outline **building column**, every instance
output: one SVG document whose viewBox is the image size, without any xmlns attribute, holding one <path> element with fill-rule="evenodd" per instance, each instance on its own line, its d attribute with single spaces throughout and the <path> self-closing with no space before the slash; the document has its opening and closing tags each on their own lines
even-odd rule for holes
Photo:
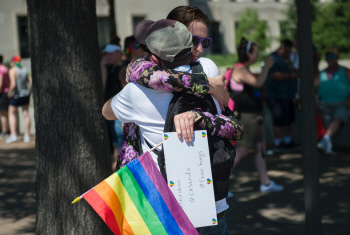
<svg viewBox="0 0 350 235">
<path fill-rule="evenodd" d="M 224 47 L 223 49 L 223 53 L 234 53 L 236 52 L 236 48 L 235 43 L 236 45 L 235 38 L 235 27 L 234 20 L 232 19 L 228 19 L 224 21 L 219 22 L 222 24 L 222 31 Z"/>
<path fill-rule="evenodd" d="M 278 48 L 280 39 L 280 26 L 279 21 L 275 20 L 276 21 L 267 21 L 267 23 L 269 27 L 269 34 L 268 36 L 272 38 L 272 41 L 270 46 L 270 50 L 274 50 Z"/>
</svg>

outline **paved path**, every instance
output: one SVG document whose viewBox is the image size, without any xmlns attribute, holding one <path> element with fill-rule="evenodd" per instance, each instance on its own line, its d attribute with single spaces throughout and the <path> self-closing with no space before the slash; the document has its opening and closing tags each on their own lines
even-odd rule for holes
<svg viewBox="0 0 350 235">
<path fill-rule="evenodd" d="M 0 235 L 34 235 L 35 227 L 35 213 L 36 209 L 35 196 L 35 178 L 36 174 L 35 157 L 35 141 L 33 137 L 30 143 L 25 143 L 18 141 L 12 144 L 6 144 L 4 139 L 0 139 Z"/>
<path fill-rule="evenodd" d="M 303 162 L 299 152 L 287 154 L 268 156 L 267 160 L 270 177 L 278 183 L 283 184 L 286 189 L 278 193 L 263 194 L 258 191 L 258 177 L 252 159 L 248 158 L 242 161 L 232 175 L 231 184 L 231 190 L 234 194 L 234 198 L 228 199 L 230 207 L 226 214 L 229 225 L 229 235 L 237 234 L 272 235 L 276 234 L 299 235 L 305 234 L 303 174 L 302 176 Z M 0 235 L 34 235 L 35 227 L 35 158 L 34 139 L 29 143 L 23 143 L 19 141 L 13 144 L 5 145 L 4 140 L 0 140 Z M 337 152 L 332 156 L 320 157 L 321 208 L 323 228 L 323 234 L 350 235 L 350 152 Z"/>
</svg>

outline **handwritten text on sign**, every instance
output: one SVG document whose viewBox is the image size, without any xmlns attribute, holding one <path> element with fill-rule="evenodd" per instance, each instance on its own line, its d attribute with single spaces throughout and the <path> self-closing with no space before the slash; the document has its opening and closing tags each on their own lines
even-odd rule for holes
<svg viewBox="0 0 350 235">
<path fill-rule="evenodd" d="M 164 133 L 164 140 L 163 142 L 166 166 L 168 185 L 179 203 L 195 227 L 201 227 L 205 226 L 216 225 L 216 212 L 211 170 L 207 136 L 206 131 L 194 131 L 194 137 L 192 143 L 187 144 L 183 139 L 179 141 L 176 132 L 170 132 Z"/>
</svg>

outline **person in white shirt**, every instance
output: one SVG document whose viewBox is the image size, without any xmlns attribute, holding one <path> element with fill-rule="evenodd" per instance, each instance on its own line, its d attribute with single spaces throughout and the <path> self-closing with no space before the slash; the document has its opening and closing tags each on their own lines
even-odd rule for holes
<svg viewBox="0 0 350 235">
<path fill-rule="evenodd" d="M 149 151 L 149 146 L 145 143 L 145 139 L 153 147 L 162 141 L 162 135 L 169 104 L 174 94 L 164 91 L 160 91 L 146 88 L 134 83 L 129 83 L 120 93 L 108 101 L 104 106 L 102 112 L 105 118 L 111 120 L 118 119 L 125 123 L 132 122 L 136 123 L 140 127 L 141 133 L 141 141 L 143 152 Z M 136 38 L 140 42 L 145 41 L 148 48 L 152 53 L 151 60 L 162 66 L 170 69 L 174 69 L 180 65 L 187 65 L 190 63 L 192 51 L 192 35 L 184 25 L 179 22 L 171 20 L 161 20 L 156 22 L 148 21 L 142 21 L 136 26 L 134 34 L 138 31 L 140 27 L 147 30 L 141 34 L 146 38 L 142 39 Z M 192 120 L 182 126 L 188 131 L 183 131 L 183 137 L 191 135 L 191 131 L 196 114 L 192 112 L 185 112 Z M 204 58 L 201 62 L 208 72 L 218 70 L 214 63 Z M 228 206 L 225 198 L 223 203 L 217 203 L 217 208 L 220 207 L 221 211 L 226 210 Z M 188 72 L 190 68 L 187 66 L 181 66 L 178 70 Z M 151 154 L 157 164 L 157 155 L 151 152 Z M 216 103 L 218 113 L 222 113 L 218 103 Z M 190 142 L 193 140 L 189 137 L 186 142 Z"/>
</svg>

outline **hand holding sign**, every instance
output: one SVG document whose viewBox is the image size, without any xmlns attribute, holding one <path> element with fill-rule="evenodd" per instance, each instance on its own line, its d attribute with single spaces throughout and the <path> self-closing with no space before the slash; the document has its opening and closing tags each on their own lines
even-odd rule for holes
<svg viewBox="0 0 350 235">
<path fill-rule="evenodd" d="M 194 131 L 193 143 L 186 143 L 185 141 L 178 139 L 177 133 L 173 132 L 164 133 L 164 140 L 163 142 L 168 184 L 175 197 L 195 227 L 201 227 L 205 226 L 216 225 L 216 211 L 214 194 L 208 146 L 207 134 L 205 130 L 203 131 Z"/>
</svg>

